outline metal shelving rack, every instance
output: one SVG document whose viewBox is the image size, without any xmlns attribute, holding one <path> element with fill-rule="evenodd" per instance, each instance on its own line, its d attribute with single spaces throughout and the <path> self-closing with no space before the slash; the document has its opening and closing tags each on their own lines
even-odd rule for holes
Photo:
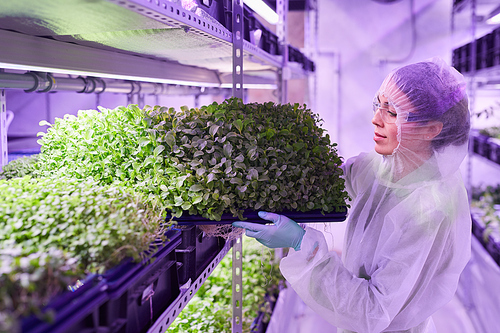
<svg viewBox="0 0 500 333">
<path fill-rule="evenodd" d="M 233 33 L 213 18 L 199 11 L 193 12 L 177 3 L 166 0 L 99 0 L 90 2 L 79 0 L 21 0 L 13 2 L 8 1 L 0 3 L 0 40 L 4 46 L 0 51 L 0 70 L 20 70 L 36 72 L 37 76 L 18 78 L 14 82 L 10 78 L 0 77 L 0 88 L 24 88 L 31 83 L 30 91 L 48 92 L 55 89 L 81 91 L 81 84 L 76 87 L 66 82 L 56 84 L 51 78 L 69 74 L 86 77 L 197 87 L 204 93 L 210 93 L 207 88 L 230 89 L 233 84 Z M 287 57 L 270 54 L 242 38 L 242 78 L 245 90 L 260 87 L 281 89 L 284 79 L 305 78 L 309 73 L 296 63 L 288 63 Z M 280 75 L 285 68 L 287 76 Z M 86 85 L 84 92 L 92 91 Z M 87 85 L 97 81 L 89 79 Z M 21 87 L 18 81 L 25 81 Z M 0 116 L 1 125 L 5 123 Z M 36 79 L 45 77 L 45 81 Z M 5 137 L 5 130 L 0 134 Z"/>
<path fill-rule="evenodd" d="M 485 68 L 480 62 L 483 55 L 477 50 L 481 50 L 479 40 L 496 29 L 498 25 L 485 25 L 486 18 L 500 5 L 497 1 L 479 0 L 454 0 L 452 16 L 452 23 L 453 33 L 456 40 L 454 46 L 454 66 L 467 78 L 470 111 L 471 115 L 475 114 L 476 95 L 479 90 L 484 89 L 500 80 L 500 64 Z M 498 281 L 498 269 L 491 271 L 484 270 L 486 266 L 481 266 L 481 254 L 477 254 L 473 243 L 472 250 L 472 259 L 466 267 L 461 277 L 457 294 L 464 306 L 476 330 L 482 332 L 490 331 L 492 327 L 496 327 L 496 317 L 489 314 L 496 311 L 487 300 L 479 299 L 477 295 L 495 298 L 498 296 L 487 291 L 481 294 L 479 289 L 488 288 L 480 274 L 493 274 L 490 278 Z M 469 157 L 467 161 L 467 176 L 466 183 L 470 201 L 472 201 L 472 169 L 471 156 L 481 156 L 496 163 L 496 157 L 491 156 L 489 144 L 474 128 L 470 133 L 469 148 Z M 472 234 L 485 249 L 488 257 L 489 256 L 498 263 L 498 250 L 491 237 L 487 245 L 484 240 L 484 228 L 472 217 Z M 468 46 L 468 57 L 465 66 L 456 66 L 456 51 Z"/>
<path fill-rule="evenodd" d="M 489 34 L 500 34 L 499 25 L 489 25 L 485 22 L 490 13 L 494 12 L 500 7 L 500 3 L 484 0 L 455 0 L 453 5 L 452 20 L 454 31 L 459 37 L 459 44 L 454 47 L 453 65 L 461 72 L 468 81 L 469 108 L 472 117 L 474 116 L 477 91 L 488 87 L 500 81 L 500 62 L 492 59 L 497 56 L 500 61 L 500 40 L 493 36 L 491 41 L 493 48 L 489 50 L 483 48 L 482 39 Z M 480 134 L 477 129 L 471 129 L 469 144 L 469 155 L 481 157 L 500 168 L 499 148 L 497 141 Z M 471 158 L 467 160 L 467 178 L 466 182 L 470 201 L 472 201 L 472 182 L 471 178 L 472 170 Z M 477 224 L 473 223 L 473 232 L 481 242 L 483 236 L 478 236 L 483 232 L 478 230 Z M 491 58 L 488 66 L 484 66 L 486 55 Z M 465 27 L 456 26 L 461 22 Z"/>
<path fill-rule="evenodd" d="M 452 12 L 452 30 L 454 42 L 453 47 L 453 64 L 465 77 L 467 81 L 470 111 L 471 115 L 474 115 L 475 111 L 476 98 L 477 90 L 485 88 L 489 85 L 500 80 L 500 66 L 484 67 L 478 60 L 482 54 L 477 52 L 479 47 L 478 41 L 482 37 L 493 32 L 499 25 L 490 25 L 485 23 L 489 16 L 500 4 L 486 0 L 454 0 Z M 467 176 L 466 183 L 469 194 L 469 199 L 471 199 L 472 187 L 472 179 L 471 181 L 472 167 L 471 162 L 469 157 L 467 164 Z M 469 151 L 470 155 L 474 154 L 473 145 L 471 140 Z"/>
<path fill-rule="evenodd" d="M 4 47 L 0 48 L 0 166 L 7 164 L 6 106 L 5 89 L 22 89 L 29 92 L 45 92 L 62 90 L 86 93 L 117 92 L 132 94 L 138 92 L 156 94 L 209 94 L 232 88 L 232 96 L 243 98 L 244 89 L 263 87 L 280 90 L 280 101 L 286 102 L 286 85 L 288 79 L 308 77 L 310 73 L 298 64 L 288 62 L 286 38 L 286 23 L 287 0 L 278 0 L 276 5 L 280 15 L 279 38 L 282 55 L 270 54 L 243 38 L 243 3 L 239 0 L 232 0 L 232 31 L 202 10 L 182 7 L 181 1 L 155 0 L 18 0 L 0 2 L 0 41 Z M 233 244 L 233 259 L 236 263 L 233 274 L 233 304 L 235 316 L 233 320 L 233 332 L 241 332 L 241 291 L 241 239 L 227 244 L 195 282 L 181 288 L 181 294 L 149 328 L 148 332 L 163 332 L 204 282 Z"/>
</svg>

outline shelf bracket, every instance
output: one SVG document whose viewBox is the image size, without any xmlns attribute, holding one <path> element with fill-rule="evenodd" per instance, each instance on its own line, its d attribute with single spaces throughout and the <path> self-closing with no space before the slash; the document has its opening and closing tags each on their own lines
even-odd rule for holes
<svg viewBox="0 0 500 333">
<path fill-rule="evenodd" d="M 243 4 L 243 0 L 232 0 L 232 35 L 233 39 L 232 70 L 232 96 L 243 100 L 243 39 L 244 33 Z M 234 241 L 232 257 L 232 308 L 233 312 L 232 319 L 232 333 L 242 333 L 242 303 L 243 299 L 242 294 L 242 238 L 241 236 Z"/>
<path fill-rule="evenodd" d="M 6 102 L 5 89 L 0 89 L 0 172 L 2 169 L 2 167 L 8 163 L 8 158 L 7 137 L 7 115 Z"/>
</svg>

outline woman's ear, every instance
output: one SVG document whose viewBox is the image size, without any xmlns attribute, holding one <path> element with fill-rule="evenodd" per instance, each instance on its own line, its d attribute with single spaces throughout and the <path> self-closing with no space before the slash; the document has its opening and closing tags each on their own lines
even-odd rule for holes
<svg viewBox="0 0 500 333">
<path fill-rule="evenodd" d="M 431 140 L 435 138 L 441 132 L 443 127 L 443 123 L 439 121 L 429 121 L 429 123 L 425 126 L 426 130 L 426 138 Z"/>
</svg>

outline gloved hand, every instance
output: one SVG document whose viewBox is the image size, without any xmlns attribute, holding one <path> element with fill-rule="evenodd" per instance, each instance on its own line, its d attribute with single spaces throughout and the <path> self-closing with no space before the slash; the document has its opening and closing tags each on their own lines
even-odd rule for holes
<svg viewBox="0 0 500 333">
<path fill-rule="evenodd" d="M 259 242 L 267 247 L 274 248 L 291 247 L 298 251 L 300 247 L 305 230 L 294 221 L 283 215 L 261 211 L 258 214 L 260 218 L 273 222 L 273 225 L 264 225 L 256 223 L 237 221 L 232 223 L 232 226 L 246 229 L 246 235 L 254 238 Z"/>
</svg>

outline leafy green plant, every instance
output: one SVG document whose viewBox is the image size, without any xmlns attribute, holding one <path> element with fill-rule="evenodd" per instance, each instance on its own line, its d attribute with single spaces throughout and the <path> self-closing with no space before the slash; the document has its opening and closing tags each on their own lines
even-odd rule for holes
<svg viewBox="0 0 500 333">
<path fill-rule="evenodd" d="M 223 259 L 168 329 L 168 333 L 185 333 L 212 332 L 216 333 L 231 332 L 232 310 L 232 249 Z M 243 248 L 243 269 L 242 273 L 243 283 L 243 300 L 242 307 L 243 313 L 242 320 L 243 332 L 249 333 L 251 331 L 252 323 L 260 311 L 266 314 L 264 320 L 268 322 L 272 313 L 268 302 L 264 302 L 266 295 L 276 295 L 284 280 L 279 270 L 278 264 L 273 262 L 273 251 L 266 248 L 252 238 L 244 237 Z"/>
<path fill-rule="evenodd" d="M 68 178 L 44 178 L 34 179 L 28 176 L 7 181 L 0 179 L 0 195 L 3 199 L 0 203 L 0 248 L 9 248 L 15 245 L 21 245 L 24 255 L 54 247 L 64 251 L 79 262 L 82 272 L 96 272 L 108 268 L 129 256 L 139 259 L 140 253 L 149 249 L 151 242 L 162 236 L 162 227 L 161 210 L 150 204 L 144 204 L 142 196 L 121 187 L 105 186 L 90 178 L 83 180 Z"/>
<path fill-rule="evenodd" d="M 37 176 L 67 176 L 79 178 L 91 177 L 105 184 L 118 183 L 145 194 L 148 199 L 158 200 L 177 217 L 186 212 L 218 221 L 223 213 L 230 213 L 240 218 L 244 209 L 276 211 L 290 210 L 305 211 L 318 209 L 327 212 L 344 209 L 347 195 L 339 166 L 342 162 L 328 136 L 320 126 L 318 116 L 297 104 L 278 105 L 273 103 L 257 104 L 244 104 L 240 99 L 231 98 L 222 103 L 190 109 L 183 106 L 179 112 L 172 108 L 147 106 L 142 110 L 133 105 L 112 110 L 107 109 L 80 111 L 78 117 L 70 116 L 57 120 L 41 138 L 42 150 L 39 158 Z"/>
<path fill-rule="evenodd" d="M 37 314 L 43 305 L 72 281 L 92 273 L 99 273 L 118 264 L 125 258 L 131 257 L 138 260 L 155 251 L 152 245 L 157 239 L 165 241 L 160 208 L 149 203 L 145 204 L 142 195 L 121 187 L 103 185 L 91 178 L 81 180 L 72 178 L 33 178 L 26 176 L 9 180 L 0 180 L 0 270 L 0 318 L 7 318 L 4 323 L 14 323 L 22 315 Z"/>
<path fill-rule="evenodd" d="M 169 209 L 175 218 L 187 213 L 219 221 L 225 212 L 241 219 L 243 210 L 298 211 L 320 210 L 328 212 L 345 210 L 347 196 L 340 166 L 342 161 L 329 137 L 319 125 L 321 121 L 311 110 L 297 104 L 278 105 L 273 103 L 245 104 L 239 99 L 232 98 L 221 103 L 190 109 L 183 106 L 180 111 L 158 106 L 139 109 L 136 105 L 107 109 L 79 111 L 78 116 L 66 116 L 54 122 L 45 133 L 40 133 L 41 153 L 30 159 L 26 159 L 4 166 L 0 188 L 0 251 L 19 246 L 22 252 L 13 260 L 5 256 L 0 257 L 1 279 L 13 279 L 18 273 L 23 275 L 21 286 L 29 291 L 35 283 L 50 283 L 43 290 L 56 290 L 55 284 L 65 284 L 68 271 L 75 277 L 111 268 L 127 256 L 139 259 L 139 255 L 150 249 L 151 242 L 162 235 L 165 210 Z M 29 303 L 18 307 L 23 314 L 35 304 L 42 304 L 45 295 L 34 294 L 34 299 L 16 299 L 17 286 L 1 290 L 0 298 L 10 300 L 0 311 L 0 317 L 9 312 L 19 314 L 13 304 Z M 43 263 L 24 266 L 29 256 L 40 256 L 54 248 L 62 251 L 64 260 L 60 262 L 43 259 Z M 66 265 L 66 258 L 75 265 L 57 273 L 60 279 L 38 279 Z M 258 292 L 262 281 L 258 280 L 253 290 Z M 263 298 L 260 294 L 250 305 Z M 213 316 L 223 315 L 216 311 Z"/>
<path fill-rule="evenodd" d="M 27 255 L 23 254 L 23 249 L 18 244 L 12 249 L 0 249 L 0 332 L 16 332 L 20 331 L 18 318 L 30 314 L 34 314 L 47 321 L 53 320 L 52 312 L 41 313 L 40 307 L 75 281 L 75 276 L 78 276 L 77 264 L 75 260 L 67 257 L 63 251 L 52 247 L 45 250 L 31 253 Z"/>
<path fill-rule="evenodd" d="M 486 136 L 494 138 L 500 138 L 500 127 L 496 126 L 492 126 L 492 127 L 485 128 L 480 130 L 479 133 Z"/>
<path fill-rule="evenodd" d="M 37 154 L 34 155 L 21 157 L 10 162 L 2 168 L 2 172 L 0 172 L 0 179 L 10 179 L 24 176 L 33 174 L 36 169 L 36 164 L 38 156 Z"/>
<path fill-rule="evenodd" d="M 39 133 L 41 148 L 35 175 L 39 177 L 69 177 L 83 179 L 91 177 L 101 184 L 115 184 L 119 186 L 132 188 L 136 191 L 145 194 L 145 200 L 152 200 L 160 204 L 160 186 L 171 181 L 175 181 L 180 174 L 176 169 L 170 166 L 169 159 L 161 152 L 166 148 L 153 139 L 148 132 L 150 128 L 144 117 L 144 112 L 135 105 L 131 105 L 127 108 L 121 107 L 114 109 L 99 108 L 99 110 L 82 110 L 78 112 L 78 116 L 66 115 L 62 118 L 57 118 L 52 125 L 43 121 L 40 125 L 51 125 L 46 133 Z"/>
<path fill-rule="evenodd" d="M 196 109 L 182 108 L 180 113 L 171 108 L 155 107 L 146 111 L 147 121 L 151 123 L 150 133 L 154 141 L 162 143 L 165 147 L 165 155 L 169 156 L 171 165 L 184 174 L 181 187 L 174 183 L 161 186 L 163 199 L 175 217 L 187 211 L 192 215 L 200 215 L 217 221 L 226 211 L 240 217 L 244 209 L 276 211 L 290 210 L 305 211 L 317 209 L 327 212 L 344 210 L 347 195 L 339 166 L 342 162 L 336 151 L 336 144 L 330 142 L 329 137 L 319 125 L 319 118 L 309 110 L 296 104 L 278 105 L 273 103 L 257 104 L 244 104 L 240 99 L 232 98 L 220 104 L 215 103 Z"/>
</svg>

